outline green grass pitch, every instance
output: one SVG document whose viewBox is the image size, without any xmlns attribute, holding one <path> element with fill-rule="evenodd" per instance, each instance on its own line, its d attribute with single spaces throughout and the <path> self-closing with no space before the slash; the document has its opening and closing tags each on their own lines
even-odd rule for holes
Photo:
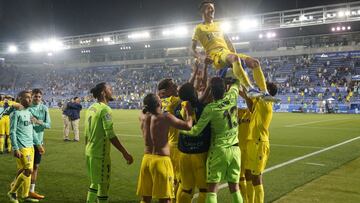
<svg viewBox="0 0 360 203">
<path fill-rule="evenodd" d="M 268 163 L 268 169 L 283 163 L 326 148 L 360 136 L 360 115 L 329 115 L 307 114 L 275 113 L 270 130 L 270 159 Z M 62 120 L 60 110 L 51 110 L 52 128 L 45 132 L 46 154 L 43 158 L 40 169 L 36 190 L 40 193 L 46 195 L 46 199 L 41 202 L 50 203 L 80 203 L 85 202 L 87 191 L 89 184 L 86 172 L 84 153 L 83 119 L 81 122 L 81 139 L 80 143 L 62 141 Z M 360 138 L 314 155 L 280 167 L 264 174 L 265 200 L 271 202 L 285 195 L 289 192 L 331 171 L 360 156 Z M 132 110 L 114 110 L 115 129 L 121 141 L 132 154 L 135 160 L 134 165 L 127 166 L 121 154 L 113 149 L 111 154 L 112 158 L 112 176 L 110 190 L 110 202 L 119 202 L 123 203 L 138 202 L 139 198 L 135 194 L 139 169 L 143 153 L 143 141 L 140 133 L 138 117 L 140 111 Z M 15 176 L 16 168 L 15 158 L 11 155 L 0 155 L 0 203 L 8 202 L 6 194 L 9 189 L 9 185 Z M 220 190 L 218 198 L 220 202 L 232 202 L 227 188 Z M 84 110 L 81 115 L 84 117 Z"/>
</svg>

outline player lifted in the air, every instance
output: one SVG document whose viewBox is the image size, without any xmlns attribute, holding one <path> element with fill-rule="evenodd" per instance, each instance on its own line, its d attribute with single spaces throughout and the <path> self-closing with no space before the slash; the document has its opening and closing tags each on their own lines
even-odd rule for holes
<svg viewBox="0 0 360 203">
<path fill-rule="evenodd" d="M 242 66 L 242 61 L 250 68 L 252 69 L 260 67 L 260 63 L 256 60 L 249 56 L 243 54 L 237 53 L 235 49 L 227 36 L 222 30 L 219 22 L 214 22 L 215 6 L 214 2 L 210 0 L 204 0 L 200 5 L 200 10 L 203 18 L 203 22 L 199 24 L 195 27 L 194 33 L 192 39 L 192 48 L 193 54 L 195 58 L 200 59 L 201 55 L 197 50 L 198 41 L 201 44 L 205 51 L 206 57 L 205 61 L 212 61 L 215 69 L 220 70 L 227 67 L 232 66 L 234 75 L 239 79 L 241 84 L 245 87 L 247 95 L 252 98 L 263 96 L 267 100 L 273 100 L 273 98 L 268 94 L 266 90 L 264 92 L 260 92 L 253 87 Z"/>
</svg>

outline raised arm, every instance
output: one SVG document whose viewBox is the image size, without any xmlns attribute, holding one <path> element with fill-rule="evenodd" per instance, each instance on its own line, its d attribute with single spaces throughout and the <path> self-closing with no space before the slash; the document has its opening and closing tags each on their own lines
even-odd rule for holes
<svg viewBox="0 0 360 203">
<path fill-rule="evenodd" d="M 198 41 L 194 39 L 192 40 L 192 44 L 191 48 L 192 54 L 196 59 L 200 60 L 201 56 L 197 50 Z"/>
<path fill-rule="evenodd" d="M 195 81 L 195 80 L 197 73 L 198 75 L 199 66 L 199 62 L 196 58 L 194 65 L 193 66 L 193 71 L 189 80 L 189 84 L 190 82 L 193 86 Z"/>
</svg>

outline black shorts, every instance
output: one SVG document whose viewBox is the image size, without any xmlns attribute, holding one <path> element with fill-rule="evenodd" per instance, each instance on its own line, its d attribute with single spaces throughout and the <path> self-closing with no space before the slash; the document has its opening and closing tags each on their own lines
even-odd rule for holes
<svg viewBox="0 0 360 203">
<path fill-rule="evenodd" d="M 37 147 L 38 146 L 34 146 L 34 165 L 39 164 L 40 164 L 42 155 L 40 153 Z"/>
</svg>

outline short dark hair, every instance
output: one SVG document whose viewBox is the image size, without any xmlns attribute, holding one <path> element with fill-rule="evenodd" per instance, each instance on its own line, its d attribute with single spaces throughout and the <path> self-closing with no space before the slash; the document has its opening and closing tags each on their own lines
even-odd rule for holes
<svg viewBox="0 0 360 203">
<path fill-rule="evenodd" d="M 90 90 L 90 93 L 92 93 L 94 98 L 99 99 L 101 97 L 101 93 L 106 87 L 106 82 L 100 82 L 102 83 L 98 83 L 95 87 Z M 78 97 L 73 98 L 75 99 Z"/>
<path fill-rule="evenodd" d="M 24 90 L 18 93 L 18 98 L 23 98 L 25 94 L 29 94 L 33 93 L 29 90 Z"/>
<path fill-rule="evenodd" d="M 184 84 L 179 88 L 179 93 L 178 93 L 181 100 L 185 101 L 189 101 L 193 106 L 197 100 L 197 93 L 194 87 L 191 83 L 188 82 Z"/>
<path fill-rule="evenodd" d="M 43 93 L 40 89 L 36 88 L 32 90 L 32 94 L 39 94 L 43 95 Z"/>
<path fill-rule="evenodd" d="M 223 79 L 219 77 L 212 77 L 210 81 L 210 86 L 213 98 L 216 100 L 222 99 L 225 93 L 226 89 L 226 87 Z"/>
<path fill-rule="evenodd" d="M 271 96 L 275 96 L 277 93 L 278 89 L 276 84 L 272 82 L 266 82 L 267 89 L 269 93 Z"/>
<path fill-rule="evenodd" d="M 145 115 L 145 113 L 149 112 L 153 114 L 156 114 L 156 108 L 159 107 L 159 106 L 156 95 L 152 93 L 150 93 L 146 95 L 143 100 L 143 109 L 142 111 Z"/>
<path fill-rule="evenodd" d="M 161 80 L 158 85 L 158 90 L 166 90 L 170 87 L 172 79 L 170 78 L 166 78 L 162 80 Z"/>
<path fill-rule="evenodd" d="M 215 2 L 212 0 L 203 0 L 199 5 L 198 7 L 201 12 L 202 10 L 204 5 L 207 4 L 214 4 L 215 6 Z"/>
</svg>

